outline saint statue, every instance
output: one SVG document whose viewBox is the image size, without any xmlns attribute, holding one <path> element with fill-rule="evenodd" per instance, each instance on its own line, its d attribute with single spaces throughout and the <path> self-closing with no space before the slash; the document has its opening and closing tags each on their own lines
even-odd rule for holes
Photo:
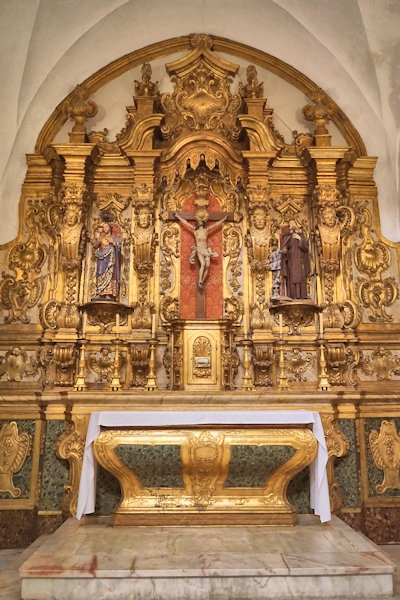
<svg viewBox="0 0 400 600">
<path fill-rule="evenodd" d="M 137 211 L 133 235 L 135 260 L 139 263 L 145 263 L 151 260 L 153 236 L 152 214 L 149 206 L 143 205 Z"/>
<path fill-rule="evenodd" d="M 269 232 L 266 209 L 262 207 L 258 206 L 251 213 L 251 219 L 250 230 L 252 254 L 252 266 L 257 270 L 267 270 L 269 260 Z"/>
<path fill-rule="evenodd" d="M 289 231 L 283 235 L 281 246 L 281 272 L 285 285 L 285 294 L 292 299 L 308 299 L 307 288 L 307 278 L 310 272 L 309 250 L 308 241 L 305 235 L 298 229 L 294 220 L 289 221 Z"/>
<path fill-rule="evenodd" d="M 198 219 L 196 226 L 194 226 L 176 212 L 175 215 L 182 224 L 192 231 L 195 239 L 195 245 L 192 246 L 192 251 L 189 260 L 190 264 L 195 264 L 195 260 L 197 256 L 199 266 L 198 281 L 198 288 L 203 289 L 205 281 L 207 277 L 210 265 L 211 258 L 214 257 L 214 258 L 218 257 L 218 253 L 213 251 L 208 245 L 208 236 L 211 231 L 222 225 L 227 218 L 227 215 L 219 221 L 208 227 L 206 227 L 206 222 Z"/>
<path fill-rule="evenodd" d="M 61 239 L 61 246 L 62 256 L 65 261 L 72 264 L 79 260 L 81 251 L 81 238 L 83 226 L 81 219 L 81 213 L 77 207 L 68 207 L 65 212 L 60 233 Z"/>
<path fill-rule="evenodd" d="M 341 234 L 341 229 L 334 207 L 327 207 L 321 210 L 320 215 L 321 220 L 318 226 L 318 230 L 320 235 L 321 245 L 321 264 L 324 269 L 332 271 L 336 271 L 339 267 L 340 244 Z"/>
<path fill-rule="evenodd" d="M 113 217 L 109 213 L 100 215 L 101 221 L 100 225 L 96 230 L 91 238 L 91 242 L 97 262 L 96 269 L 95 279 L 93 283 L 94 295 L 92 299 L 117 300 L 119 294 L 120 276 L 120 254 L 122 243 L 122 232 L 119 226 L 113 222 Z"/>
</svg>

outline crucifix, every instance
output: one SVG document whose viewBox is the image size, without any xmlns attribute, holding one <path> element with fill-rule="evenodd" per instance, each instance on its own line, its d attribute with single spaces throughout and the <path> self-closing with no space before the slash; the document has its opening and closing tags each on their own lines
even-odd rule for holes
<svg viewBox="0 0 400 600">
<path fill-rule="evenodd" d="M 205 318 L 205 288 L 211 260 L 218 257 L 218 253 L 213 251 L 208 244 L 208 239 L 209 233 L 217 228 L 222 226 L 225 221 L 233 221 L 233 213 L 229 213 L 217 212 L 209 213 L 207 209 L 203 208 L 195 212 L 185 211 L 175 212 L 168 215 L 172 219 L 178 219 L 186 229 L 188 229 L 193 234 L 194 242 L 189 259 L 190 264 L 196 264 L 197 268 L 196 318 Z M 189 221 L 196 221 L 195 226 Z M 211 220 L 212 224 L 207 225 Z"/>
</svg>

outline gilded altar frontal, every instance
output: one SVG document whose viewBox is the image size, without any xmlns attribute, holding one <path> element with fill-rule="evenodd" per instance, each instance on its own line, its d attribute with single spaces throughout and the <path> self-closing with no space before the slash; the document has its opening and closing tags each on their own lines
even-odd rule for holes
<svg viewBox="0 0 400 600">
<path fill-rule="evenodd" d="M 89 415 L 97 411 L 199 411 L 306 410 L 320 413 L 328 451 L 327 475 L 332 512 L 379 543 L 400 542 L 400 244 L 387 241 L 381 234 L 374 169 L 378 157 L 369 157 L 361 137 L 340 107 L 315 83 L 279 59 L 227 39 L 197 34 L 164 41 L 115 61 L 76 86 L 43 124 L 34 152 L 26 155 L 27 169 L 20 200 L 19 237 L 0 248 L 0 476 L 1 544 L 21 546 L 75 516 Z M 233 510 L 236 522 L 293 523 L 295 513 L 310 513 L 308 466 L 316 454 L 315 441 L 308 428 L 234 430 L 195 427 L 188 431 L 103 430 L 94 447 L 99 466 L 95 512 L 113 516 L 115 524 L 138 522 L 163 523 L 161 515 L 178 513 L 184 507 L 188 524 L 225 522 Z M 277 116 L 269 97 L 278 81 L 291 98 L 299 129 L 291 132 Z M 115 130 L 116 114 L 123 115 L 122 129 Z M 248 507 L 244 521 L 236 509 L 241 505 Z M 129 81 L 130 97 L 120 92 Z"/>
</svg>

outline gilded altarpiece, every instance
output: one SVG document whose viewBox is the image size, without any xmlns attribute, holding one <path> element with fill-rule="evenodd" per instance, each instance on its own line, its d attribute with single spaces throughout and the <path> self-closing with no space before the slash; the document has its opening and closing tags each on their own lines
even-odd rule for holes
<svg viewBox="0 0 400 600">
<path fill-rule="evenodd" d="M 321 412 L 329 451 L 328 473 L 332 506 L 343 518 L 379 541 L 378 519 L 397 519 L 399 479 L 400 357 L 399 246 L 384 239 L 380 233 L 377 192 L 373 177 L 375 158 L 369 157 L 358 133 L 330 97 L 302 75 L 274 58 L 224 39 L 195 35 L 160 44 L 154 55 L 175 57 L 164 65 L 171 84 L 168 92 L 153 81 L 151 65 L 132 58 L 77 86 L 51 116 L 39 136 L 35 152 L 27 156 L 28 169 L 21 196 L 19 237 L 1 248 L 0 315 L 0 361 L 1 405 L 0 453 L 2 457 L 0 510 L 24 510 L 27 504 L 40 517 L 74 515 L 87 425 L 90 413 L 97 410 L 173 410 L 177 408 L 305 409 Z M 125 127 L 110 141 L 106 132 L 89 129 L 99 110 L 93 93 L 118 74 L 124 63 L 134 72 L 132 104 L 126 107 Z M 309 103 L 297 107 L 302 113 L 304 132 L 294 131 L 289 141 L 279 132 L 259 73 L 270 69 L 306 94 Z M 54 506 L 42 502 L 43 452 L 50 452 L 46 437 L 65 420 L 65 430 L 50 449 L 58 480 L 68 477 L 63 500 Z M 239 467 L 224 460 L 224 477 L 246 478 L 252 446 L 244 441 L 232 455 L 239 457 Z M 15 483 L 24 464 L 31 465 L 31 493 Z M 298 510 L 310 510 L 296 496 L 297 478 L 288 492 Z M 56 136 L 68 118 L 72 123 L 67 140 Z M 331 127 L 339 131 L 344 144 L 332 145 Z M 248 65 L 242 78 L 235 57 Z"/>
</svg>

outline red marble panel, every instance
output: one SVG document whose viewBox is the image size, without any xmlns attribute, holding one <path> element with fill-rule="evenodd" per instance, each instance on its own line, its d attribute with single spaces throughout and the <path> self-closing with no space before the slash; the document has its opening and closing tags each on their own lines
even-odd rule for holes
<svg viewBox="0 0 400 600">
<path fill-rule="evenodd" d="M 196 301 L 198 293 L 197 282 L 197 261 L 195 265 L 190 264 L 189 260 L 194 242 L 193 233 L 183 226 L 181 226 L 181 255 L 180 278 L 180 317 L 184 319 L 196 319 Z M 222 228 L 218 228 L 209 234 L 208 243 L 214 252 L 218 252 L 218 257 L 212 258 L 208 275 L 204 286 L 205 302 L 205 318 L 210 319 L 217 319 L 222 318 L 222 275 Z M 190 196 L 185 202 L 182 208 L 183 211 L 191 211 L 195 212 L 194 196 Z M 209 212 L 220 212 L 221 208 L 216 199 L 210 196 L 209 199 Z M 192 221 L 193 226 L 196 221 Z"/>
</svg>

